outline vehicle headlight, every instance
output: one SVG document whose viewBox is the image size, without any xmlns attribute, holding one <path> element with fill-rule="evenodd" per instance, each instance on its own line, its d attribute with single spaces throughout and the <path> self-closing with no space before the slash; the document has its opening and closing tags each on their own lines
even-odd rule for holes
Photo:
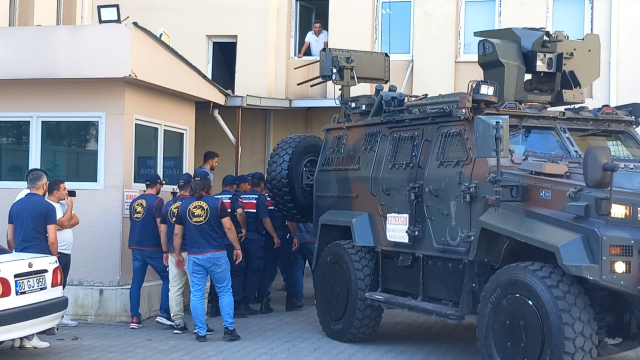
<svg viewBox="0 0 640 360">
<path fill-rule="evenodd" d="M 613 264 L 614 270 L 614 272 L 618 274 L 623 274 L 627 272 L 627 265 L 625 261 L 617 261 Z"/>
<path fill-rule="evenodd" d="M 493 96 L 495 92 L 495 87 L 491 85 L 486 84 L 482 84 L 480 88 L 480 94 L 485 95 Z"/>
<path fill-rule="evenodd" d="M 631 207 L 626 205 L 616 204 L 612 204 L 610 213 L 610 217 L 615 218 L 621 219 L 628 218 L 631 216 Z"/>
</svg>

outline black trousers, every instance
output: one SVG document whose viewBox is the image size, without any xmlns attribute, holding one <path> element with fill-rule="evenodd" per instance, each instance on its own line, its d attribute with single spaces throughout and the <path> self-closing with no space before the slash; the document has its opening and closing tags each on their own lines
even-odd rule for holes
<svg viewBox="0 0 640 360">
<path fill-rule="evenodd" d="M 242 300 L 244 288 L 245 270 L 245 261 L 243 260 L 237 264 L 234 259 L 234 246 L 231 244 L 227 244 L 226 249 L 230 266 L 230 272 L 231 276 L 233 297 L 236 302 Z M 217 304 L 218 300 L 218 295 L 212 280 L 210 280 L 211 282 L 209 298 L 209 303 L 213 304 Z"/>
<path fill-rule="evenodd" d="M 264 249 L 265 254 L 264 269 L 262 273 L 258 296 L 260 300 L 268 297 L 272 294 L 269 289 L 276 273 L 279 264 L 285 285 L 286 294 L 292 296 L 296 296 L 296 288 L 295 259 L 293 248 L 293 241 L 291 237 L 288 233 L 277 234 L 281 241 L 281 247 L 274 248 L 275 244 L 273 238 L 270 234 L 266 234 Z"/>
<path fill-rule="evenodd" d="M 63 289 L 65 289 L 67 285 L 67 281 L 70 269 L 71 263 L 71 255 L 65 253 L 59 252 L 58 257 L 59 264 L 62 270 L 63 274 Z"/>
<path fill-rule="evenodd" d="M 243 253 L 243 261 L 246 261 L 245 266 L 244 288 L 243 295 L 244 301 L 248 303 L 249 300 L 254 298 L 257 294 L 261 279 L 264 263 L 264 237 L 260 235 L 249 233 L 241 245 Z"/>
</svg>

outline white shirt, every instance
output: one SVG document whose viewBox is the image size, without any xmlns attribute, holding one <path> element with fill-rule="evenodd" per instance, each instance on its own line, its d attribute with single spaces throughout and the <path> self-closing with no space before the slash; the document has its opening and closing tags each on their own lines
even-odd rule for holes
<svg viewBox="0 0 640 360">
<path fill-rule="evenodd" d="M 324 47 L 324 43 L 328 41 L 328 33 L 326 30 L 322 30 L 319 36 L 315 35 L 314 31 L 309 31 L 305 38 L 305 42 L 309 42 L 309 46 L 312 56 L 319 56 L 320 52 Z"/>
<path fill-rule="evenodd" d="M 71 250 L 73 243 L 73 234 L 72 229 L 57 230 L 58 247 L 58 251 L 67 254 L 71 254 Z M 46 200 L 55 206 L 57 219 L 63 217 L 67 209 L 66 202 L 62 201 L 58 203 L 56 203 L 48 199 Z"/>
<path fill-rule="evenodd" d="M 24 196 L 30 192 L 31 191 L 27 189 L 23 189 L 16 197 L 14 200 L 14 203 L 19 200 L 23 198 Z"/>
</svg>

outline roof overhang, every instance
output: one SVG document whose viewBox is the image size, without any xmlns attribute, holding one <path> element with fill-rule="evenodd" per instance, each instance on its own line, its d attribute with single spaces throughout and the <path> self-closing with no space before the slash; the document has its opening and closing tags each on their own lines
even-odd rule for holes
<svg viewBox="0 0 640 360">
<path fill-rule="evenodd" d="M 89 80 L 121 79 L 146 85 L 197 101 L 209 101 L 225 106 L 227 93 L 172 48 L 135 22 L 134 25 L 112 24 L 85 26 L 11 27 L 0 28 L 0 52 L 6 56 L 0 56 L 0 80 Z"/>
<path fill-rule="evenodd" d="M 245 96 L 231 96 L 227 97 L 227 106 L 234 107 L 259 108 L 266 109 L 284 109 L 319 108 L 327 108 L 338 107 L 340 106 L 336 99 L 330 98 L 291 99 L 263 97 L 249 95 Z"/>
</svg>

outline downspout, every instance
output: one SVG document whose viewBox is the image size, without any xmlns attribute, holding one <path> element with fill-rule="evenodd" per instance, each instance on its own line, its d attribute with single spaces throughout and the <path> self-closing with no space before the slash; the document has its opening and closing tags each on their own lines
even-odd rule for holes
<svg viewBox="0 0 640 360">
<path fill-rule="evenodd" d="M 412 70 L 413 64 L 413 60 L 411 60 L 405 76 L 402 86 L 400 90 L 401 93 L 404 93 L 404 90 L 407 83 Z"/>
<path fill-rule="evenodd" d="M 86 22 L 87 16 L 86 17 L 87 4 L 88 0 L 82 0 L 81 7 L 81 25 L 86 25 L 87 20 Z"/>
<path fill-rule="evenodd" d="M 609 106 L 617 106 L 617 67 L 618 59 L 617 61 L 618 45 L 618 22 L 619 0 L 611 0 L 610 37 L 610 57 L 609 64 L 610 62 L 609 87 Z"/>
<path fill-rule="evenodd" d="M 233 145 L 236 146 L 236 140 L 230 130 L 227 126 L 223 119 L 220 117 L 218 109 L 212 109 L 211 113 L 226 134 Z"/>
</svg>

